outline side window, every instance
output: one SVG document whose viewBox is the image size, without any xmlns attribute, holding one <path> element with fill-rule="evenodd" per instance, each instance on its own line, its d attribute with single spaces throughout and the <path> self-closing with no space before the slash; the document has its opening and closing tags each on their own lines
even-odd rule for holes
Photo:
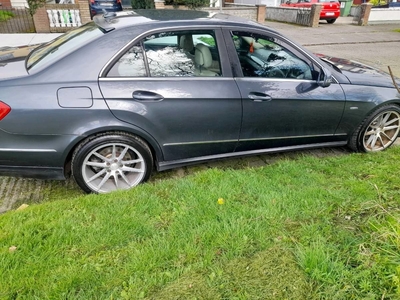
<svg viewBox="0 0 400 300">
<path fill-rule="evenodd" d="M 184 51 L 184 49 L 180 48 L 178 42 L 179 38 L 176 33 L 168 33 L 165 32 L 149 36 L 144 39 L 144 47 L 151 77 L 165 77 L 188 76 L 193 76 L 194 72 L 194 61 L 191 59 L 189 51 Z"/>
<path fill-rule="evenodd" d="M 186 31 L 164 32 L 150 35 L 130 48 L 115 64 L 108 73 L 106 77 L 144 77 L 148 76 L 153 77 L 210 77 L 221 76 L 221 69 L 218 49 L 214 31 L 210 30 L 194 30 L 192 31 Z M 149 74 L 146 71 L 146 62 L 148 66 Z"/>
<path fill-rule="evenodd" d="M 312 69 L 307 63 L 282 46 L 273 38 L 266 37 L 244 32 L 232 32 L 231 34 L 240 62 L 242 71 L 244 77 L 286 78 L 291 79 L 301 79 L 312 80 Z"/>
<path fill-rule="evenodd" d="M 194 31 L 164 32 L 146 37 L 143 43 L 149 67 L 151 77 L 180 77 L 185 76 L 212 77 L 221 75 L 219 55 L 214 32 L 209 30 L 205 31 Z"/>
<path fill-rule="evenodd" d="M 143 77 L 147 76 L 142 48 L 140 45 L 135 45 L 127 51 L 117 62 L 111 69 L 108 73 L 106 77 Z"/>
</svg>

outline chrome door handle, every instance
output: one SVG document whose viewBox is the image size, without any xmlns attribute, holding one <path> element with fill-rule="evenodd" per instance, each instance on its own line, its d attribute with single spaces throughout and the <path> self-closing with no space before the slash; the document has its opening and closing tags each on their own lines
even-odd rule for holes
<svg viewBox="0 0 400 300">
<path fill-rule="evenodd" d="M 250 93 L 249 92 L 248 98 L 254 101 L 255 102 L 264 102 L 271 101 L 272 99 L 272 97 L 270 95 L 262 93 L 254 92 Z"/>
<path fill-rule="evenodd" d="M 133 99 L 140 101 L 160 101 L 164 99 L 164 97 L 158 94 L 153 92 L 145 91 L 137 90 L 139 91 L 134 91 L 132 94 Z"/>
</svg>

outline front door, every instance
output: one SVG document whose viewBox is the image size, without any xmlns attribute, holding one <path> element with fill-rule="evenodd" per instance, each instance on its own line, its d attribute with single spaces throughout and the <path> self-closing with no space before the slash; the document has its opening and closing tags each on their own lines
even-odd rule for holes
<svg viewBox="0 0 400 300">
<path fill-rule="evenodd" d="M 236 151 L 290 146 L 304 144 L 333 141 L 344 137 L 336 136 L 335 131 L 341 119 L 345 102 L 345 96 L 339 84 L 332 84 L 324 89 L 316 83 L 318 72 L 310 61 L 297 49 L 292 48 L 277 37 L 251 32 L 230 31 L 225 33 L 232 42 L 238 63 L 241 67 L 240 74 L 235 78 L 243 98 L 243 119 L 239 145 Z"/>
</svg>

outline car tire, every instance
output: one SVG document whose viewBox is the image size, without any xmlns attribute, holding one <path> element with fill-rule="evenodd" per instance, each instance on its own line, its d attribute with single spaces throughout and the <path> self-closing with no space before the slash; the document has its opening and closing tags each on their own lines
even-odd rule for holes
<svg viewBox="0 0 400 300">
<path fill-rule="evenodd" d="M 71 167 L 73 176 L 78 185 L 87 193 L 108 193 L 116 190 L 132 188 L 149 179 L 153 166 L 153 159 L 151 151 L 147 144 L 143 140 L 136 136 L 130 134 L 119 132 L 114 133 L 103 133 L 89 138 L 78 145 L 73 154 Z"/>
<path fill-rule="evenodd" d="M 365 119 L 350 138 L 348 145 L 353 151 L 372 152 L 381 151 L 386 149 L 394 143 L 399 134 L 400 126 L 400 108 L 396 105 L 388 105 L 380 107 L 376 110 Z"/>
<path fill-rule="evenodd" d="M 336 22 L 336 19 L 328 19 L 327 22 L 328 24 L 332 24 Z"/>
</svg>

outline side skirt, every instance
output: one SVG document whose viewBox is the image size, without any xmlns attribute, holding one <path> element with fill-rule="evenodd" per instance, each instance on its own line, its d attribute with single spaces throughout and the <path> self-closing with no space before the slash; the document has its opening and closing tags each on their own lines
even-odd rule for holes
<svg viewBox="0 0 400 300">
<path fill-rule="evenodd" d="M 0 176 L 21 177 L 27 178 L 44 179 L 61 180 L 65 180 L 66 178 L 64 174 L 64 168 L 47 167 L 43 167 L 21 166 L 10 166 L 0 165 Z"/>
<path fill-rule="evenodd" d="M 257 150 L 245 151 L 221 154 L 217 155 L 213 155 L 198 157 L 191 158 L 179 160 L 158 162 L 156 164 L 158 171 L 162 171 L 175 168 L 201 163 L 203 162 L 229 158 L 230 158 L 259 155 L 261 154 L 285 152 L 318 148 L 331 147 L 336 147 L 343 146 L 347 145 L 347 141 L 340 141 L 336 142 L 331 142 L 311 144 L 301 145 L 282 147 L 263 149 Z"/>
</svg>

